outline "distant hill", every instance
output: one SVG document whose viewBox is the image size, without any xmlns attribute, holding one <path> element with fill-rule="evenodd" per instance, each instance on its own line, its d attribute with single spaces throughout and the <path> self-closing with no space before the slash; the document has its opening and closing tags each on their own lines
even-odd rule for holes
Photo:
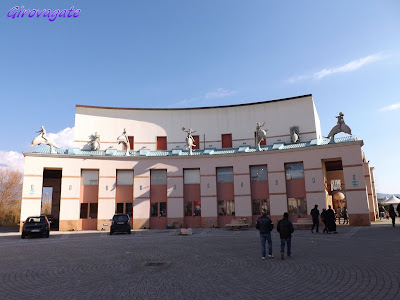
<svg viewBox="0 0 400 300">
<path fill-rule="evenodd" d="M 382 199 L 386 197 L 390 198 L 393 194 L 379 193 L 377 193 L 377 195 L 378 199 Z M 400 194 L 394 194 L 394 196 L 397 196 L 395 197 L 400 198 Z"/>
</svg>

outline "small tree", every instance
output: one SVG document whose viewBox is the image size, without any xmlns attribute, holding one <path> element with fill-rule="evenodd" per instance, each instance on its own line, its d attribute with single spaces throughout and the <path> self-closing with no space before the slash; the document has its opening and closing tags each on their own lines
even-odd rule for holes
<svg viewBox="0 0 400 300">
<path fill-rule="evenodd" d="M 18 222 L 20 214 L 20 208 L 22 193 L 22 175 L 19 171 L 13 170 L 6 168 L 2 168 L 0 171 L 0 224 L 4 222 Z"/>
</svg>

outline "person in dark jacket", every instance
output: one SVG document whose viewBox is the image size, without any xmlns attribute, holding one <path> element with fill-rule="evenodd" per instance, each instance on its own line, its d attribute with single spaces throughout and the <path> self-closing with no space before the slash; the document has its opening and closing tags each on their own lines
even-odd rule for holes
<svg viewBox="0 0 400 300">
<path fill-rule="evenodd" d="M 318 205 L 315 205 L 315 206 L 311 211 L 310 213 L 312 217 L 313 225 L 311 230 L 312 234 L 314 229 L 316 226 L 316 233 L 318 233 L 319 229 L 319 216 L 320 214 L 318 209 Z"/>
<path fill-rule="evenodd" d="M 273 258 L 272 252 L 272 248 L 271 231 L 273 230 L 274 226 L 271 220 L 267 215 L 265 210 L 263 208 L 262 212 L 262 216 L 258 218 L 257 222 L 256 223 L 256 227 L 260 232 L 261 249 L 262 253 L 262 259 L 265 260 L 267 256 L 266 255 L 266 248 L 265 246 L 267 240 L 268 244 L 268 258 Z"/>
<path fill-rule="evenodd" d="M 278 222 L 277 226 L 277 230 L 280 234 L 281 242 L 281 259 L 284 260 L 284 258 L 285 242 L 287 245 L 287 256 L 291 258 L 291 235 L 294 231 L 293 225 L 291 221 L 289 221 L 287 212 L 285 212 L 283 216 L 283 219 Z"/>
<path fill-rule="evenodd" d="M 326 210 L 327 209 L 323 208 L 321 214 L 321 219 L 324 224 L 324 225 L 323 233 L 326 234 L 324 233 L 329 233 L 328 226 L 327 228 L 326 215 Z"/>
<path fill-rule="evenodd" d="M 327 224 L 327 226 L 329 230 L 329 232 L 332 232 L 337 233 L 336 228 L 335 218 L 335 214 L 330 205 L 328 206 L 328 210 L 326 210 L 326 217 L 325 217 Z"/>
<path fill-rule="evenodd" d="M 396 214 L 394 209 L 393 204 L 390 204 L 389 209 L 389 215 L 392 220 L 392 224 L 394 228 L 395 226 L 395 222 Z"/>
<path fill-rule="evenodd" d="M 379 208 L 379 218 L 381 221 L 382 217 L 384 219 L 386 219 L 386 211 L 384 207 L 383 206 L 382 204 Z"/>
</svg>

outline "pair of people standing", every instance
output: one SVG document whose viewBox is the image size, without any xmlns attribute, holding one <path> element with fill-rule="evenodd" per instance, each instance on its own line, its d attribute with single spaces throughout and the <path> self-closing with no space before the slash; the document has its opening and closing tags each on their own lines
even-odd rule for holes
<svg viewBox="0 0 400 300">
<path fill-rule="evenodd" d="M 332 232 L 337 233 L 336 229 L 335 216 L 334 211 L 332 210 L 330 204 L 327 211 L 324 208 L 321 214 L 321 218 L 325 226 L 324 230 L 323 231 L 324 233 L 328 233 Z M 312 217 L 313 221 L 313 225 L 311 230 L 312 234 L 314 232 L 314 228 L 316 228 L 316 232 L 318 233 L 319 225 L 319 218 L 320 214 L 318 209 L 318 205 L 314 205 L 316 206 L 312 209 L 310 213 Z"/>
<path fill-rule="evenodd" d="M 262 258 L 264 261 L 267 257 L 266 252 L 266 242 L 268 242 L 268 258 L 273 258 L 272 250 L 272 246 L 271 231 L 273 230 L 274 226 L 271 219 L 267 215 L 265 210 L 262 211 L 262 216 L 257 219 L 256 227 L 260 232 L 261 249 L 262 253 Z M 280 234 L 281 242 L 281 259 L 284 259 L 285 244 L 287 244 L 287 256 L 290 257 L 291 255 L 291 235 L 294 231 L 293 224 L 289 221 L 287 212 L 284 212 L 283 219 L 279 221 L 277 226 L 277 230 Z"/>
</svg>

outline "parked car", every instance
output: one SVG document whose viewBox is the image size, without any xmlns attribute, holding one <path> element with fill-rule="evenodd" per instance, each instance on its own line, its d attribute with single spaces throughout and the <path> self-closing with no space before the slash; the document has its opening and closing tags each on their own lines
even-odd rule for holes
<svg viewBox="0 0 400 300">
<path fill-rule="evenodd" d="M 125 232 L 129 234 L 131 234 L 131 232 L 130 219 L 128 214 L 116 214 L 113 216 L 112 223 L 110 229 L 110 235 L 117 232 Z"/>
<path fill-rule="evenodd" d="M 47 238 L 49 238 L 50 230 L 50 224 L 46 216 L 42 215 L 40 216 L 34 216 L 28 217 L 24 223 L 22 230 L 21 237 L 23 240 L 26 236 L 35 235 L 39 235 L 43 236 L 43 235 Z"/>
</svg>

